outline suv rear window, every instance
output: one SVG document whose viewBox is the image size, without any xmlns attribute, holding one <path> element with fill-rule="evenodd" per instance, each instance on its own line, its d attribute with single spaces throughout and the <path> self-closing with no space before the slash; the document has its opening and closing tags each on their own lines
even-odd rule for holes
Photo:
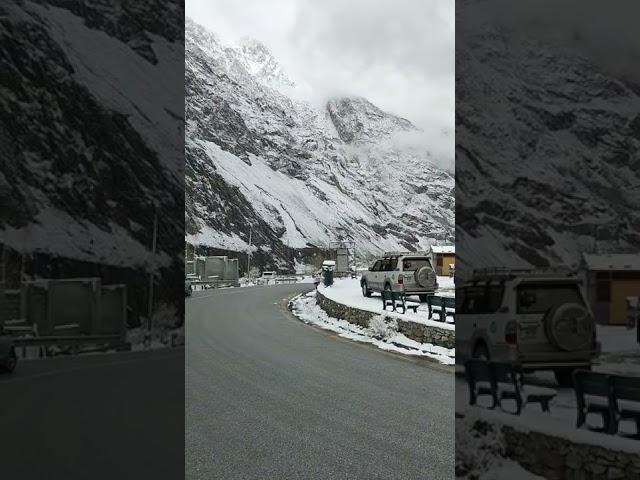
<svg viewBox="0 0 640 480">
<path fill-rule="evenodd" d="M 397 263 L 397 258 L 386 258 L 382 260 L 380 271 L 394 271 L 396 267 Z"/>
<path fill-rule="evenodd" d="M 415 271 L 422 267 L 426 266 L 431 268 L 431 264 L 429 259 L 423 258 L 405 258 L 402 263 L 402 271 Z"/>
<path fill-rule="evenodd" d="M 548 284 L 546 285 L 520 285 L 517 290 L 517 313 L 526 314 L 531 314 L 544 313 L 551 308 L 557 306 L 568 303 L 576 303 L 580 305 L 584 305 L 578 284 Z"/>
</svg>

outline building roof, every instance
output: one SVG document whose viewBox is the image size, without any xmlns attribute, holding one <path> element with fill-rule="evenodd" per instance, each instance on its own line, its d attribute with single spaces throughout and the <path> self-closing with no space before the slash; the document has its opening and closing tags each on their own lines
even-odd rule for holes
<svg viewBox="0 0 640 480">
<path fill-rule="evenodd" d="M 447 253 L 451 254 L 455 253 L 455 246 L 451 245 L 444 245 L 446 246 L 440 245 L 435 245 L 431 247 L 432 252 L 435 253 Z"/>
<path fill-rule="evenodd" d="M 584 260 L 587 270 L 614 271 L 640 271 L 640 254 L 608 254 L 604 255 L 588 254 L 584 254 Z"/>
</svg>

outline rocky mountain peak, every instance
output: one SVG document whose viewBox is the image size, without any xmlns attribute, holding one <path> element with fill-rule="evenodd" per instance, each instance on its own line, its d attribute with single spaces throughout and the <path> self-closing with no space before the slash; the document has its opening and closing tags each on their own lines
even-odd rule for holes
<svg viewBox="0 0 640 480">
<path fill-rule="evenodd" d="M 253 258 L 262 267 L 289 270 L 293 267 L 292 249 L 304 248 L 308 243 L 322 246 L 338 239 L 353 239 L 362 254 L 401 248 L 414 249 L 425 248 L 433 238 L 451 242 L 453 238 L 453 177 L 432 162 L 428 149 L 414 149 L 384 141 L 395 133 L 418 130 L 409 121 L 385 112 L 361 96 L 333 98 L 322 108 L 289 96 L 280 79 L 289 78 L 266 46 L 254 40 L 244 40 L 239 46 L 225 45 L 220 50 L 208 45 L 208 37 L 187 27 L 185 72 L 186 146 L 186 222 L 187 242 L 220 252 L 246 252 L 249 247 L 249 225 L 252 231 Z M 403 184 L 401 193 L 396 187 Z"/>
<path fill-rule="evenodd" d="M 244 37 L 240 42 L 239 46 L 235 48 L 238 60 L 250 74 L 269 86 L 277 88 L 282 86 L 291 87 L 295 86 L 294 82 L 285 74 L 283 68 L 270 51 L 263 43 L 255 39 L 248 37 Z"/>
<path fill-rule="evenodd" d="M 364 98 L 360 97 L 339 97 L 330 99 L 325 106 L 341 140 L 348 143 L 377 140 L 399 131 L 418 130 L 410 121 L 385 112 Z"/>
</svg>

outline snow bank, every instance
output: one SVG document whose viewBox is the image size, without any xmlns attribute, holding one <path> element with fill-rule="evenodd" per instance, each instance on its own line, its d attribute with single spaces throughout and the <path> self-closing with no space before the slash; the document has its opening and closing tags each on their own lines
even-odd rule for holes
<svg viewBox="0 0 640 480">
<path fill-rule="evenodd" d="M 602 353 L 634 353 L 640 356 L 640 345 L 637 341 L 636 332 L 635 328 L 629 329 L 623 326 L 597 325 L 597 339 L 601 342 Z"/>
<path fill-rule="evenodd" d="M 306 323 L 315 325 L 327 330 L 333 331 L 342 337 L 361 342 L 372 344 L 383 350 L 391 351 L 408 355 L 429 357 L 444 364 L 451 365 L 455 364 L 455 349 L 449 349 L 430 344 L 419 343 L 397 332 L 397 325 L 395 329 L 393 322 L 385 322 L 382 317 L 374 317 L 368 329 L 346 321 L 330 317 L 326 312 L 319 307 L 316 301 L 316 292 L 312 291 L 306 294 L 300 295 L 291 300 L 290 307 L 293 313 L 299 318 Z"/>
<path fill-rule="evenodd" d="M 335 302 L 354 308 L 366 311 L 380 314 L 384 314 L 389 317 L 401 319 L 439 328 L 450 330 L 455 330 L 455 326 L 452 322 L 452 320 L 449 316 L 446 323 L 428 319 L 427 305 L 423 303 L 416 314 L 409 310 L 404 314 L 384 311 L 382 307 L 382 302 L 378 293 L 369 298 L 363 296 L 360 287 L 359 279 L 350 279 L 336 279 L 333 285 L 326 287 L 322 284 L 317 287 L 325 297 Z M 448 277 L 439 277 L 438 282 L 442 278 L 450 279 Z M 446 293 L 452 294 L 451 290 Z"/>
</svg>

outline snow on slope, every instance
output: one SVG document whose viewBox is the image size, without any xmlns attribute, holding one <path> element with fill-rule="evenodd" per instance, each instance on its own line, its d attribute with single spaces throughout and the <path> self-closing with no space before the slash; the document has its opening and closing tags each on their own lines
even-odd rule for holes
<svg viewBox="0 0 640 480">
<path fill-rule="evenodd" d="M 151 262 L 162 267 L 183 250 L 182 183 L 184 165 L 180 155 L 183 148 L 182 94 L 175 87 L 183 81 L 174 75 L 182 64 L 182 11 L 178 2 L 160 0 L 152 7 L 145 3 L 44 0 L 27 2 L 4 2 L 0 7 L 0 44 L 0 63 L 5 74 L 0 79 L 0 156 L 0 202 L 4 214 L 0 220 L 0 236 L 5 244 L 20 252 L 36 252 L 65 258 L 118 266 L 144 266 Z M 163 214 L 157 257 L 151 260 L 148 254 L 154 202 Z M 146 9 L 160 8 L 172 15 L 159 18 Z"/>
<path fill-rule="evenodd" d="M 466 29 L 458 32 L 456 46 L 456 138 L 456 200 L 458 273 L 462 273 L 465 263 L 502 265 L 525 264 L 576 264 L 581 253 L 595 250 L 637 251 L 640 247 L 640 189 L 632 189 L 640 180 L 640 101 L 638 86 L 607 71 L 569 49 L 527 38 L 526 34 L 471 20 L 478 2 L 462 2 L 456 14 Z"/>
<path fill-rule="evenodd" d="M 285 95 L 286 88 L 272 88 L 273 83 L 255 63 L 255 52 L 260 52 L 262 62 L 269 65 L 269 72 L 282 72 L 264 46 L 251 40 L 252 52 L 248 60 L 244 49 L 222 45 L 218 38 L 189 19 L 186 28 L 186 45 L 187 239 L 202 241 L 209 246 L 227 249 L 233 244 L 243 249 L 237 238 L 248 244 L 248 226 L 252 227 L 258 249 L 282 256 L 287 246 L 302 247 L 309 243 L 322 246 L 339 239 L 354 239 L 362 252 L 377 253 L 385 249 L 424 248 L 434 239 L 453 241 L 453 176 L 439 167 L 440 159 L 418 140 L 421 132 L 407 120 L 387 113 L 360 97 L 330 99 L 323 110 Z"/>
<path fill-rule="evenodd" d="M 75 80 L 84 85 L 106 107 L 127 115 L 135 129 L 143 135 L 149 145 L 154 145 L 165 167 L 173 173 L 176 182 L 181 184 L 185 166 L 169 154 L 181 148 L 183 142 L 183 130 L 171 121 L 174 117 L 183 118 L 183 99 L 174 94 L 175 85 L 181 82 L 183 46 L 169 41 L 161 36 L 150 34 L 150 46 L 158 60 L 155 65 L 135 53 L 129 46 L 115 38 L 90 28 L 80 18 L 61 8 L 32 5 L 33 10 L 46 17 L 52 38 L 63 47 L 73 68 Z"/>
</svg>

